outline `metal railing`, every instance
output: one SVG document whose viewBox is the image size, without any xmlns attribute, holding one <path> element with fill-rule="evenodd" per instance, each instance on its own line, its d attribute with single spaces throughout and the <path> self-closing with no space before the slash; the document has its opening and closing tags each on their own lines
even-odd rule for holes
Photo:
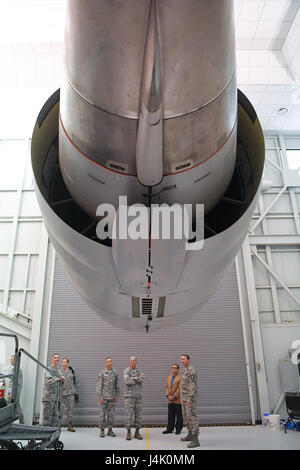
<svg viewBox="0 0 300 470">
<path fill-rule="evenodd" d="M 17 335 L 10 334 L 0 333 L 0 337 L 12 337 L 15 341 L 15 357 L 14 368 L 13 373 L 7 374 L 0 374 L 0 379 L 10 378 L 12 381 L 12 391 L 11 396 L 10 403 L 0 409 L 0 429 L 14 421 L 19 418 L 15 414 L 15 405 L 17 397 L 19 381 L 19 377 L 21 358 L 21 354 L 25 355 L 30 359 L 43 368 L 53 376 L 54 375 L 53 371 L 46 366 L 22 348 L 19 349 L 19 344 Z"/>
</svg>

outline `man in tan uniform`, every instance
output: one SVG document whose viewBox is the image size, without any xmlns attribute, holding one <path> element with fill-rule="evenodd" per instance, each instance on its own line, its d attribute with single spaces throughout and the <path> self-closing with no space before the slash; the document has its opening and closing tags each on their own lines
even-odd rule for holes
<svg viewBox="0 0 300 470">
<path fill-rule="evenodd" d="M 165 394 L 168 400 L 168 420 L 167 429 L 162 433 L 165 434 L 172 433 L 175 426 L 176 430 L 176 434 L 180 434 L 183 426 L 183 421 L 181 405 L 180 398 L 180 386 L 181 376 L 179 373 L 179 364 L 173 364 L 172 369 L 172 374 L 168 376 L 166 383 L 165 390 Z"/>
</svg>

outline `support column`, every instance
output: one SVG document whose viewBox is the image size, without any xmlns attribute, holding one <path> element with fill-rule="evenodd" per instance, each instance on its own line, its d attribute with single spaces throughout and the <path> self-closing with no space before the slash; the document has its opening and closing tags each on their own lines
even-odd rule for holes
<svg viewBox="0 0 300 470">
<path fill-rule="evenodd" d="M 264 357 L 263 344 L 260 323 L 255 284 L 249 239 L 248 235 L 242 246 L 242 252 L 245 270 L 245 274 L 247 285 L 247 291 L 250 314 L 251 327 L 255 360 L 255 364 L 258 390 L 259 396 L 260 411 L 262 423 L 264 413 L 270 413 L 270 406 L 266 370 Z"/>
<path fill-rule="evenodd" d="M 32 327 L 29 353 L 36 358 L 39 359 L 40 343 L 42 318 L 42 314 L 45 282 L 47 261 L 48 249 L 48 235 L 42 221 L 41 231 L 40 248 L 38 269 L 37 276 L 37 281 L 34 306 L 32 317 Z M 26 377 L 24 381 L 24 390 L 23 394 L 24 398 L 23 402 L 24 410 L 23 409 L 25 423 L 30 425 L 32 424 L 35 398 L 37 373 L 37 365 L 32 361 L 28 359 L 27 362 Z M 25 358 L 21 356 L 21 364 Z"/>
</svg>

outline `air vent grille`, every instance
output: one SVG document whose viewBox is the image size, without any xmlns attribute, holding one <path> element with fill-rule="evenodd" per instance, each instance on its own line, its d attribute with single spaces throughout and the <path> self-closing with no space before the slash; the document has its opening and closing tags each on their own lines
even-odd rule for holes
<svg viewBox="0 0 300 470">
<path fill-rule="evenodd" d="M 148 315 L 152 315 L 152 307 L 153 299 L 142 299 L 142 314 Z"/>
</svg>

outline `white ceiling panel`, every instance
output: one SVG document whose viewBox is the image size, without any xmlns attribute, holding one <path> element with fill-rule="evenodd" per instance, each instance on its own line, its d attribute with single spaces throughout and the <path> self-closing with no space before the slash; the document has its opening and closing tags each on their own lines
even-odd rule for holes
<svg viewBox="0 0 300 470">
<path fill-rule="evenodd" d="M 285 21 L 293 21 L 295 15 L 297 11 L 297 2 L 288 2 L 285 0 L 270 0 L 264 3 L 263 7 L 262 12 L 260 19 L 262 22 L 275 21 L 280 22 L 284 18 Z"/>
<path fill-rule="evenodd" d="M 282 49 L 282 53 L 288 65 L 291 75 L 296 82 L 298 80 L 300 83 L 300 8 L 290 29 Z"/>
<path fill-rule="evenodd" d="M 254 36 L 255 39 L 285 39 L 288 33 L 291 26 L 291 22 L 283 21 L 259 21 L 256 28 Z"/>
<path fill-rule="evenodd" d="M 298 11 L 300 6 L 300 0 L 235 0 L 236 31 L 237 47 L 243 49 L 281 49 Z"/>
<path fill-rule="evenodd" d="M 236 37 L 239 39 L 251 39 L 254 37 L 257 27 L 257 22 L 253 21 L 243 21 L 239 20 L 237 24 L 236 31 Z"/>
<path fill-rule="evenodd" d="M 264 2 L 260 0 L 254 0 L 250 2 L 248 1 L 240 2 L 240 7 L 239 12 L 237 16 L 239 22 L 244 21 L 258 22 L 261 17 L 262 12 L 264 8 Z"/>
</svg>

